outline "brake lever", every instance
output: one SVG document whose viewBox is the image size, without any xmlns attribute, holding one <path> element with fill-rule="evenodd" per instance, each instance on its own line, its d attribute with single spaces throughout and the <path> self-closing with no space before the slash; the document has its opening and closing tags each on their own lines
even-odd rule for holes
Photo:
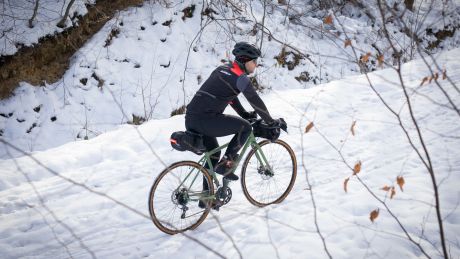
<svg viewBox="0 0 460 259">
<path fill-rule="evenodd" d="M 280 118 L 281 123 L 282 122 L 280 126 L 281 129 L 287 133 L 288 133 L 287 128 L 287 124 L 283 118 Z"/>
<path fill-rule="evenodd" d="M 258 121 L 257 118 L 251 118 L 246 120 L 252 125 L 256 123 Z"/>
</svg>

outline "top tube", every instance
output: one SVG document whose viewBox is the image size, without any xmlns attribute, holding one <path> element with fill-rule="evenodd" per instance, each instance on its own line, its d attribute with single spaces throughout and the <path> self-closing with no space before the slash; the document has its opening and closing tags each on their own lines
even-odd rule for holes
<svg viewBox="0 0 460 259">
<path fill-rule="evenodd" d="M 205 152 L 205 157 L 206 155 L 210 156 L 215 153 L 216 153 L 225 148 L 229 145 L 229 142 L 228 142 L 210 151 Z M 253 132 L 251 130 L 251 132 L 248 138 L 243 146 L 243 147 L 247 147 L 248 144 L 254 142 L 255 142 L 255 137 Z M 241 149 L 244 150 L 245 150 L 245 148 Z"/>
</svg>

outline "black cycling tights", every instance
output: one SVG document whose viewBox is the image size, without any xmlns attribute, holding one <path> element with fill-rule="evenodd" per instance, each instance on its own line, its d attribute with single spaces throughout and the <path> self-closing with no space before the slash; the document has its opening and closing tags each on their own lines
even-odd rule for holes
<svg viewBox="0 0 460 259">
<path fill-rule="evenodd" d="M 214 115 L 187 115 L 185 121 L 186 129 L 197 132 L 204 135 L 203 138 L 205 147 L 207 151 L 211 151 L 219 146 L 216 137 L 221 137 L 236 134 L 231 140 L 226 150 L 225 155 L 231 159 L 234 159 L 237 153 L 244 144 L 252 131 L 251 125 L 245 120 L 239 117 L 233 116 L 231 115 L 218 114 Z M 211 161 L 214 167 L 215 167 L 220 157 L 220 151 L 211 156 Z M 209 169 L 209 164 L 205 166 Z"/>
</svg>

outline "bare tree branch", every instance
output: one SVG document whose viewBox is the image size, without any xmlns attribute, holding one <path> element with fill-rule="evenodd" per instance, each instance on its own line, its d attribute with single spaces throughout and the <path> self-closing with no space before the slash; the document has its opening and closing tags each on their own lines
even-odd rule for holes
<svg viewBox="0 0 460 259">
<path fill-rule="evenodd" d="M 435 201 L 435 205 L 437 217 L 439 228 L 441 244 L 442 245 L 444 258 L 448 259 L 447 246 L 446 246 L 444 230 L 442 218 L 441 213 L 441 208 L 440 204 L 438 187 L 435 174 L 431 160 L 431 158 L 425 143 L 424 139 L 417 121 L 414 115 L 412 104 L 403 80 L 401 70 L 401 61 L 398 57 L 398 65 L 396 69 L 407 103 L 409 112 L 412 122 L 416 128 L 418 138 L 423 148 L 426 157 L 426 161 L 424 163 L 430 175 L 433 187 Z M 383 7 L 381 0 L 377 0 L 382 19 L 385 34 L 389 43 L 395 52 L 397 52 L 388 35 L 388 31 L 386 28 L 385 18 L 384 14 Z M 425 161 L 423 157 L 421 161 Z"/>
<path fill-rule="evenodd" d="M 74 185 L 82 188 L 93 194 L 107 199 L 122 207 L 139 216 L 146 219 L 151 220 L 150 216 L 149 216 L 125 203 L 114 198 L 110 196 L 105 193 L 95 190 L 82 183 L 77 182 L 72 179 L 62 175 L 56 171 L 50 168 L 43 163 L 32 155 L 24 151 L 12 144 L 8 142 L 1 138 L 0 137 L 0 142 L 6 146 L 13 149 L 27 157 L 33 161 L 38 165 L 46 170 L 52 174 Z M 181 232 L 180 234 L 195 242 L 209 251 L 213 253 L 217 256 L 221 258 L 225 258 L 223 255 L 216 251 L 206 244 L 199 240 L 185 233 Z"/>
<path fill-rule="evenodd" d="M 317 208 L 315 199 L 313 191 L 313 187 L 310 182 L 309 176 L 309 172 L 305 165 L 306 165 L 305 159 L 304 158 L 305 156 L 304 151 L 305 153 L 304 144 L 304 135 L 302 130 L 303 128 L 300 124 L 302 120 L 305 115 L 306 111 L 305 111 L 299 122 L 299 128 L 300 132 L 301 140 L 301 149 L 302 167 L 304 170 L 308 189 L 312 203 L 314 216 L 314 223 L 318 234 L 322 242 L 323 246 L 323 248 L 328 257 L 328 258 L 332 259 L 332 256 L 327 247 L 326 241 L 320 229 L 318 221 Z M 308 105 L 307 108 L 305 109 L 308 109 Z"/>
<path fill-rule="evenodd" d="M 44 200 L 31 180 L 27 174 L 22 170 L 21 166 L 17 163 L 16 159 L 13 158 L 13 161 L 16 166 L 18 171 L 21 172 L 24 177 L 31 186 L 33 189 L 41 205 L 53 218 L 57 223 L 61 225 L 79 242 L 80 246 L 90 254 L 91 258 L 95 259 L 96 257 L 93 251 L 91 251 L 89 247 L 85 244 L 81 238 L 77 236 L 70 226 L 69 226 L 64 222 L 59 219 L 56 215 L 46 204 Z M 63 245 L 63 244 L 59 239 L 58 241 L 60 244 L 64 246 L 68 253 L 70 257 L 72 257 L 68 250 L 67 246 Z M 1 138 L 0 141 L 2 142 L 9 147 L 13 147 L 7 144 L 10 144 L 8 143 L 4 142 Z M 6 148 L 7 152 L 10 156 L 11 158 L 11 155 L 8 149 L 9 148 Z M 14 146 L 13 149 L 17 149 Z M 56 235 L 54 231 L 52 232 Z"/>
<path fill-rule="evenodd" d="M 231 236 L 231 235 L 226 232 L 217 216 L 212 213 L 211 211 L 211 214 L 218 225 L 218 226 L 222 233 L 224 233 L 231 242 L 234 248 L 237 252 L 240 258 L 243 259 L 242 254 L 240 250 L 237 246 L 234 240 Z"/>
</svg>

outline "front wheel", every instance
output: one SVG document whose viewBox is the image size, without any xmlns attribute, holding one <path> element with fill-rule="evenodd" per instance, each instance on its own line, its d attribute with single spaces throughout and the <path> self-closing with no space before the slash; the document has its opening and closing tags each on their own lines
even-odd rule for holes
<svg viewBox="0 0 460 259">
<path fill-rule="evenodd" d="M 187 230 L 194 229 L 203 222 L 210 210 L 210 204 L 213 198 L 214 190 L 212 179 L 207 170 L 197 163 L 192 161 L 182 161 L 173 164 L 161 172 L 155 181 L 151 189 L 148 202 L 150 215 L 153 222 L 160 230 L 168 234 L 176 234 Z M 210 190 L 203 190 L 203 184 L 206 180 Z M 205 204 L 204 208 L 199 207 L 200 200 Z"/>
<path fill-rule="evenodd" d="M 281 140 L 277 140 L 273 142 L 265 140 L 258 143 L 260 148 L 253 148 L 248 155 L 245 160 L 242 168 L 241 179 L 242 188 L 245 195 L 249 202 L 256 206 L 261 207 L 276 203 L 282 202 L 287 196 L 292 189 L 296 178 L 297 170 L 297 164 L 295 155 L 293 151 L 287 143 Z"/>
</svg>

